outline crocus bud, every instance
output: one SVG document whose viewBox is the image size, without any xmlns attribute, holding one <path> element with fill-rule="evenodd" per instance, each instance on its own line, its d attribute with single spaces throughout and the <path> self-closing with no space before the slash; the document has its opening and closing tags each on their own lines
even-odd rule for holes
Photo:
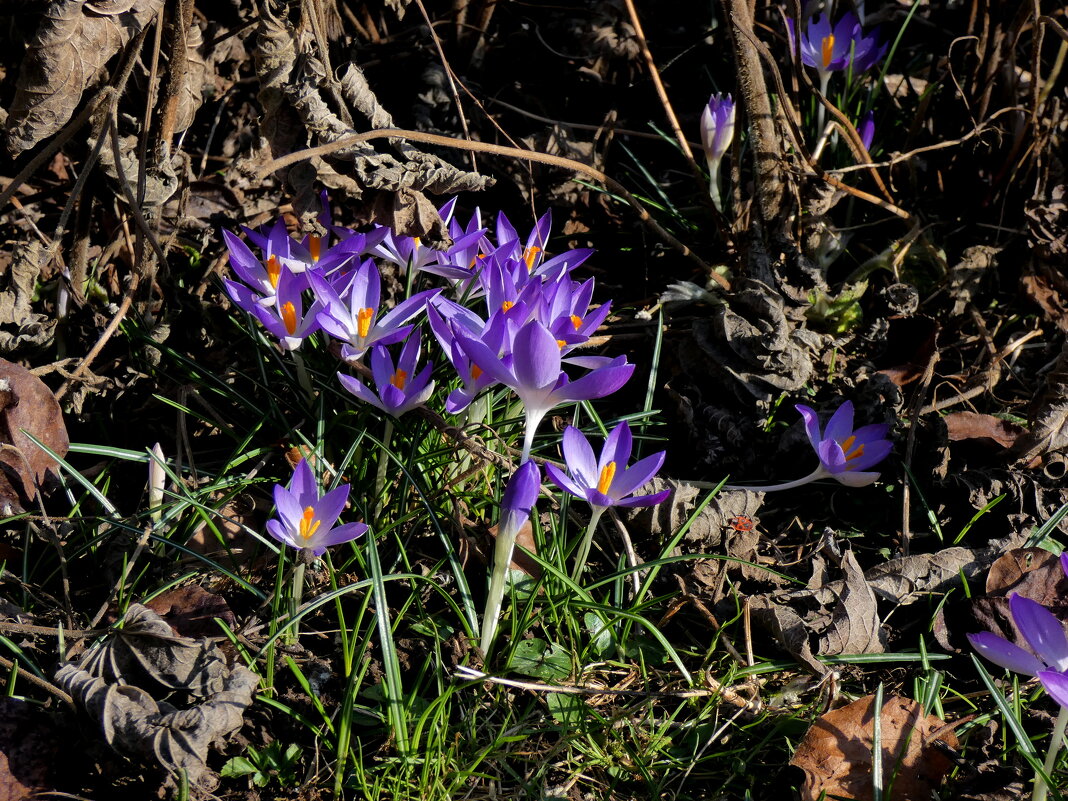
<svg viewBox="0 0 1068 801">
<path fill-rule="evenodd" d="M 722 211 L 722 204 L 719 186 L 719 171 L 721 160 L 730 146 L 734 133 L 736 114 L 734 102 L 730 94 L 717 93 L 711 97 L 702 114 L 700 123 L 702 144 L 710 173 L 710 194 L 714 204 L 718 210 Z"/>
<path fill-rule="evenodd" d="M 719 163 L 727 150 L 733 138 L 736 115 L 734 102 L 730 94 L 717 93 L 711 97 L 701 116 L 701 131 L 702 143 L 710 169 L 713 162 Z"/>
</svg>

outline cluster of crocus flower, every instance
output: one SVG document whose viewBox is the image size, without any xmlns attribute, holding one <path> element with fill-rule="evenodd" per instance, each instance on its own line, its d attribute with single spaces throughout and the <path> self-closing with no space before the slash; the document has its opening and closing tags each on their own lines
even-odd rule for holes
<svg viewBox="0 0 1068 801">
<path fill-rule="evenodd" d="M 243 229 L 249 241 L 261 251 L 259 258 L 240 237 L 224 233 L 237 280 L 226 281 L 226 290 L 235 303 L 258 319 L 284 350 L 296 351 L 304 339 L 320 331 L 339 342 L 341 358 L 353 368 L 368 360 L 370 381 L 341 371 L 338 381 L 357 398 L 377 408 L 395 418 L 428 401 L 435 390 L 431 364 L 421 365 L 422 346 L 418 320 L 425 311 L 432 333 L 460 380 L 444 402 L 449 413 L 464 414 L 476 396 L 495 386 L 505 386 L 522 401 L 525 421 L 520 465 L 505 491 L 481 640 L 487 650 L 493 642 L 516 534 L 527 519 L 541 488 L 541 474 L 530 457 L 535 434 L 546 414 L 559 404 L 601 398 L 621 388 L 635 369 L 625 358 L 577 354 L 610 313 L 610 303 L 593 306 L 594 280 L 574 281 L 570 273 L 593 253 L 588 249 L 571 249 L 550 257 L 547 251 L 552 216 L 544 214 L 525 237 L 501 213 L 497 216 L 493 238 L 477 210 L 465 226 L 454 217 L 455 199 L 440 209 L 454 243 L 447 251 L 432 250 L 416 239 L 379 227 L 365 234 L 334 226 L 325 210 L 319 221 L 329 236 L 291 239 L 281 219 L 257 231 Z M 308 468 L 303 466 L 295 473 L 291 490 L 280 486 L 275 491 L 279 517 L 269 525 L 269 533 L 288 545 L 318 557 L 327 545 L 357 536 L 356 524 L 332 530 L 340 489 L 313 503 Z M 656 503 L 666 494 L 628 499 L 662 464 L 663 453 L 627 468 L 631 439 L 626 425 L 613 431 L 606 448 L 611 464 L 596 482 L 595 510 L 618 504 Z M 376 259 L 393 262 L 412 279 L 417 271 L 445 279 L 449 287 L 420 291 L 387 310 L 382 303 L 382 280 Z M 553 479 L 572 492 L 587 481 L 588 464 L 573 440 L 577 432 L 566 437 L 565 456 L 573 481 L 560 472 Z M 584 563 L 592 524 L 581 548 Z M 401 348 L 395 359 L 390 347 Z"/>
<path fill-rule="evenodd" d="M 281 220 L 259 231 L 245 230 L 248 240 L 262 251 L 258 258 L 240 237 L 225 235 L 237 281 L 227 281 L 227 291 L 236 304 L 258 318 L 285 350 L 296 351 L 302 340 L 320 331 L 337 341 L 342 360 L 352 367 L 368 360 L 370 382 L 342 371 L 338 380 L 353 396 L 386 413 L 387 432 L 392 432 L 392 419 L 428 402 L 435 391 L 431 364 L 420 365 L 423 351 L 419 319 L 425 312 L 431 332 L 460 379 L 445 401 L 447 412 L 466 415 L 474 398 L 495 386 L 507 388 L 522 402 L 525 421 L 519 465 L 505 488 L 481 637 L 482 648 L 488 652 L 495 638 L 516 536 L 530 516 L 541 489 L 541 472 L 530 456 L 535 436 L 542 419 L 557 405 L 605 397 L 623 386 L 635 369 L 623 356 L 582 355 L 578 352 L 609 314 L 610 304 L 592 305 L 594 281 L 575 281 L 570 273 L 593 252 L 576 248 L 550 257 L 546 251 L 552 218 L 545 214 L 523 238 L 502 213 L 496 217 L 496 243 L 477 212 L 465 226 L 455 219 L 452 200 L 441 209 L 455 244 L 446 251 L 432 251 L 413 238 L 380 228 L 361 234 L 332 225 L 326 212 L 319 220 L 331 238 L 291 239 Z M 600 516 L 612 506 L 654 505 L 666 499 L 668 491 L 635 495 L 663 465 L 663 451 L 630 464 L 633 437 L 625 421 L 610 431 L 599 455 L 578 428 L 568 427 L 562 437 L 563 469 L 549 463 L 545 470 L 554 485 L 591 504 L 590 522 L 575 550 L 573 577 L 580 580 Z M 299 463 L 288 488 L 278 485 L 274 491 L 278 517 L 268 524 L 269 534 L 309 558 L 321 555 L 328 546 L 354 539 L 367 529 L 362 522 L 334 527 L 348 495 L 347 486 L 321 495 L 306 461 Z M 821 432 L 814 411 L 799 406 L 821 465 L 811 476 L 780 489 L 828 476 L 857 487 L 879 476 L 867 470 L 890 452 L 885 424 L 852 429 L 852 404 L 845 403 Z M 392 261 L 412 279 L 417 271 L 444 278 L 449 287 L 423 290 L 387 309 L 382 300 L 381 276 L 375 259 Z M 730 134 L 712 137 L 712 147 L 721 158 Z M 721 124 L 733 125 L 733 113 L 720 110 Z M 303 572 L 296 573 L 296 598 Z"/>
</svg>

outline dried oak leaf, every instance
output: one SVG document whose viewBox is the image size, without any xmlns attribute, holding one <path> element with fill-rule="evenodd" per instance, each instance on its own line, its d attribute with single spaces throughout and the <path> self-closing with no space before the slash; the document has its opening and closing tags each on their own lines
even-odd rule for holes
<svg viewBox="0 0 1068 801">
<path fill-rule="evenodd" d="M 99 78 L 107 62 L 159 12 L 164 0 L 139 0 L 119 4 L 87 3 L 82 0 L 51 0 L 43 9 L 40 23 L 21 63 L 15 96 L 8 111 L 7 148 L 12 157 L 18 155 L 60 130 L 78 108 L 85 89 Z"/>
<path fill-rule="evenodd" d="M 22 503 L 32 501 L 36 496 L 49 471 L 54 471 L 58 463 L 50 455 L 35 444 L 24 432 L 31 434 L 59 456 L 64 456 L 69 446 L 69 440 L 59 405 L 51 391 L 42 381 L 27 369 L 0 358 L 0 481 L 0 507 L 23 508 Z"/>
<path fill-rule="evenodd" d="M 192 786 L 202 793 L 217 787 L 218 779 L 206 764 L 210 744 L 222 741 L 242 726 L 244 712 L 250 704 L 260 677 L 240 664 L 228 668 L 219 649 L 206 641 L 176 636 L 168 624 L 154 612 L 138 604 L 131 605 L 121 627 L 115 630 L 109 639 L 86 654 L 79 666 L 64 663 L 56 673 L 56 682 L 102 726 L 104 738 L 114 750 L 161 766 L 169 775 L 164 787 L 172 793 L 177 789 L 176 774 L 184 769 Z M 190 696 L 198 702 L 182 709 L 158 698 L 144 687 L 149 687 L 157 694 L 177 692 Z"/>
<path fill-rule="evenodd" d="M 981 439 L 990 440 L 1005 448 L 1011 448 L 1017 439 L 1025 430 L 1020 426 L 992 415 L 966 411 L 948 414 L 943 419 L 946 425 L 950 441 Z"/>
<path fill-rule="evenodd" d="M 44 348 L 52 342 L 57 323 L 55 319 L 33 311 L 31 305 L 41 271 L 42 247 L 38 239 L 31 239 L 13 248 L 10 266 L 6 270 L 0 269 L 0 353 L 10 355 L 26 350 Z"/>
<path fill-rule="evenodd" d="M 818 588 L 750 596 L 749 602 L 754 621 L 770 632 L 791 655 L 817 672 L 826 672 L 827 668 L 815 658 L 816 654 L 835 655 L 846 653 L 882 653 L 885 649 L 875 595 L 871 586 L 851 552 L 846 552 L 842 561 L 843 579 Z M 811 647 L 813 635 L 817 644 L 816 651 Z"/>
<path fill-rule="evenodd" d="M 805 780 L 801 789 L 801 801 L 815 801 L 822 798 L 844 798 L 862 801 L 873 798 L 872 787 L 875 715 L 875 697 L 867 696 L 841 708 L 825 713 L 811 726 L 789 762 L 805 772 Z M 883 798 L 889 801 L 927 801 L 935 797 L 935 791 L 952 767 L 952 763 L 935 742 L 940 742 L 954 749 L 958 744 L 957 738 L 942 719 L 925 714 L 921 705 L 910 699 L 891 696 L 884 700 L 879 716 L 881 747 Z"/>
</svg>

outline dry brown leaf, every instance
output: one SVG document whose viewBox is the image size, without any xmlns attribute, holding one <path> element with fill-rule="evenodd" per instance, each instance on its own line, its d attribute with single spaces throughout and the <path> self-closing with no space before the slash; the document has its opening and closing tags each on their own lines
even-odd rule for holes
<svg viewBox="0 0 1068 801">
<path fill-rule="evenodd" d="M 1027 466 L 1037 458 L 1053 451 L 1062 451 L 1068 448 L 1068 340 L 1066 340 L 1054 366 L 1047 375 L 1044 389 L 1036 402 L 1036 409 L 1031 416 L 1033 421 L 1030 431 L 1019 437 L 1014 444 L 1013 451 L 1018 466 Z"/>
<path fill-rule="evenodd" d="M 825 713 L 810 728 L 796 750 L 790 764 L 803 769 L 806 777 L 801 790 L 801 801 L 816 801 L 821 798 L 844 798 L 865 801 L 873 797 L 872 785 L 875 717 L 875 697 L 867 696 L 839 709 Z M 881 745 L 883 798 L 889 801 L 929 801 L 953 764 L 935 743 L 939 741 L 954 749 L 958 744 L 957 738 L 940 718 L 924 714 L 921 705 L 910 699 L 892 696 L 884 699 L 879 718 Z"/>
<path fill-rule="evenodd" d="M 22 501 L 33 501 L 48 471 L 54 471 L 58 464 L 50 455 L 35 444 L 24 432 L 31 434 L 60 457 L 65 455 L 69 446 L 69 440 L 59 405 L 50 389 L 30 371 L 16 364 L 0 358 L 0 461 L 4 471 L 0 473 L 0 505 L 22 509 Z"/>
<path fill-rule="evenodd" d="M 944 418 L 950 441 L 958 441 L 976 439 L 989 439 L 1005 448 L 1012 448 L 1017 438 L 1026 431 L 1020 426 L 992 415 L 964 411 L 948 414 Z"/>
<path fill-rule="evenodd" d="M 875 595 L 852 552 L 847 550 L 842 561 L 842 568 L 845 574 L 844 586 L 833 614 L 831 625 L 821 639 L 820 653 L 830 655 L 868 653 L 882 653 L 885 649 Z"/>
<path fill-rule="evenodd" d="M 51 0 L 45 7 L 37 30 L 21 62 L 16 92 L 8 114 L 7 149 L 15 157 L 60 130 L 78 108 L 85 89 L 99 78 L 106 63 L 157 14 L 164 0 L 138 0 L 110 8 L 104 3 L 89 4 L 79 0 Z"/>
<path fill-rule="evenodd" d="M 116 751 L 160 765 L 169 775 L 166 787 L 173 793 L 177 786 L 174 780 L 179 770 L 186 770 L 190 784 L 199 790 L 212 790 L 219 782 L 206 763 L 210 743 L 223 740 L 241 727 L 244 712 L 250 704 L 260 677 L 240 664 L 230 668 L 218 648 L 204 640 L 197 641 L 174 635 L 169 625 L 153 611 L 134 603 L 128 611 L 121 628 L 116 629 L 109 639 L 86 654 L 79 666 L 65 664 L 57 671 L 56 680 L 102 727 L 104 738 Z M 183 710 L 155 697 L 145 687 L 160 695 L 174 691 L 187 694 L 201 701 Z"/>
<path fill-rule="evenodd" d="M 146 605 L 168 623 L 175 633 L 181 636 L 195 638 L 219 636 L 220 629 L 214 618 L 219 618 L 231 628 L 235 625 L 236 619 L 224 598 L 195 584 L 173 588 L 153 598 Z"/>
<path fill-rule="evenodd" d="M 35 237 L 13 247 L 10 267 L 6 270 L 0 270 L 0 353 L 9 356 L 27 350 L 35 351 L 48 347 L 53 341 L 57 323 L 55 318 L 33 312 L 31 305 L 42 266 L 42 245 Z"/>
</svg>

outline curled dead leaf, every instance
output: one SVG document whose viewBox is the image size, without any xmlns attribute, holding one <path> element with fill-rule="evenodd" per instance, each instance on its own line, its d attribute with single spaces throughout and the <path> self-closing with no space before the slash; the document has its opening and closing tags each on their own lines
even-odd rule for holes
<svg viewBox="0 0 1068 801">
<path fill-rule="evenodd" d="M 23 503 L 34 500 L 47 474 L 58 466 L 55 459 L 33 442 L 27 434 L 32 435 L 60 457 L 65 455 L 69 446 L 69 440 L 59 405 L 51 391 L 41 380 L 27 369 L 0 358 L 0 482 L 0 506 L 22 509 Z"/>
<path fill-rule="evenodd" d="M 815 801 L 822 798 L 845 798 L 863 801 L 873 798 L 872 776 L 876 717 L 875 696 L 867 696 L 841 708 L 824 713 L 809 729 L 789 763 L 804 770 L 805 780 L 801 790 L 801 801 Z M 883 798 L 889 801 L 929 801 L 953 765 L 938 744 L 954 748 L 959 744 L 956 737 L 943 720 L 925 713 L 921 705 L 910 699 L 892 696 L 884 700 L 878 719 L 882 746 L 881 750 Z"/>
<path fill-rule="evenodd" d="M 244 712 L 250 704 L 260 677 L 240 664 L 229 668 L 219 648 L 205 641 L 176 636 L 167 622 L 145 606 L 132 604 L 119 628 L 103 643 L 87 653 L 78 665 L 64 663 L 56 673 L 56 682 L 100 724 L 105 739 L 114 750 L 158 765 L 170 774 L 165 787 L 174 793 L 178 771 L 185 770 L 190 783 L 199 790 L 212 790 L 219 780 L 206 764 L 210 743 L 223 740 L 241 727 Z M 197 702 L 182 710 L 157 697 L 176 691 L 193 697 Z"/>
</svg>

